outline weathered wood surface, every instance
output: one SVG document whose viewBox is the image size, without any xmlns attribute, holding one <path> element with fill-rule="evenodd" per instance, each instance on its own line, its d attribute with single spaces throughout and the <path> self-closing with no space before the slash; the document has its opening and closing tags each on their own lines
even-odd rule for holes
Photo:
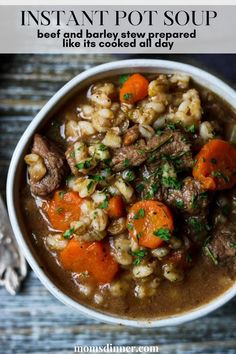
<svg viewBox="0 0 236 354">
<path fill-rule="evenodd" d="M 45 353 L 56 354 L 73 353 L 74 345 L 103 345 L 110 343 L 117 345 L 159 345 L 160 353 L 217 354 L 227 353 L 231 354 L 236 353 L 236 298 L 220 309 L 202 319 L 176 327 L 168 327 L 160 329 L 139 329 L 127 328 L 105 324 L 87 318 L 69 309 L 52 297 L 31 271 L 25 282 L 21 293 L 15 297 L 11 297 L 4 289 L 0 287 L 0 353 L 40 354 Z M 0 191 L 5 194 L 5 183 L 8 166 L 14 148 L 21 135 L 29 123 L 41 107 L 66 81 L 81 71 L 93 65 L 119 58 L 106 55 L 77 56 L 73 55 L 23 55 L 9 56 L 0 56 Z M 222 76 L 234 86 L 236 85 L 236 69 L 234 65 L 235 57 L 231 56 L 176 56 L 171 59 L 194 63 Z"/>
</svg>

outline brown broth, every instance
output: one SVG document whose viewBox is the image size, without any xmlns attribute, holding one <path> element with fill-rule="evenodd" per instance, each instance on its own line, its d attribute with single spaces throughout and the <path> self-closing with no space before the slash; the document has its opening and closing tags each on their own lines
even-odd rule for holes
<svg viewBox="0 0 236 354">
<path fill-rule="evenodd" d="M 130 288 L 128 294 L 123 297 L 115 297 L 105 290 L 105 301 L 100 305 L 94 304 L 92 297 L 87 297 L 79 292 L 73 273 L 64 270 L 60 263 L 55 252 L 54 253 L 47 248 L 45 241 L 45 237 L 48 233 L 48 225 L 38 210 L 35 199 L 31 196 L 29 187 L 24 180 L 24 187 L 20 193 L 23 217 L 28 231 L 27 240 L 39 260 L 46 273 L 55 283 L 64 292 L 75 300 L 90 307 L 95 308 L 101 311 L 118 315 L 123 317 L 136 318 L 156 318 L 174 315 L 190 310 L 207 303 L 221 294 L 229 288 L 233 284 L 234 280 L 223 267 L 218 267 L 207 261 L 205 256 L 200 255 L 195 265 L 188 271 L 186 276 L 182 282 L 172 283 L 166 280 L 162 281 L 154 296 L 139 299 L 134 296 L 134 282 L 130 281 Z M 227 122 L 236 122 L 236 115 L 234 110 L 221 99 L 207 90 L 197 86 L 200 91 L 203 104 L 206 108 L 207 115 L 212 119 L 217 120 L 225 132 L 227 132 Z M 65 106 L 52 120 L 52 122 L 60 121 L 60 124 L 70 117 L 76 118 L 75 111 L 77 106 L 85 100 L 83 93 L 81 95 L 77 95 L 68 102 Z M 48 137 L 58 140 L 63 141 L 58 135 L 59 131 L 56 123 L 51 125 L 50 129 L 45 129 Z M 220 112 L 218 117 L 215 115 L 220 106 Z M 61 130 L 63 136 L 63 126 Z M 210 100 L 208 95 L 211 95 Z"/>
</svg>

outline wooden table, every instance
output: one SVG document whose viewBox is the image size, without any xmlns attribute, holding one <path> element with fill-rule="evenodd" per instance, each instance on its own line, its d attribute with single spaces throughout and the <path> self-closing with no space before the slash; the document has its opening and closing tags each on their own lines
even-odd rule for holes
<svg viewBox="0 0 236 354">
<path fill-rule="evenodd" d="M 236 353 L 236 318 L 235 314 L 236 298 L 220 309 L 202 319 L 176 327 L 168 327 L 160 329 L 137 329 L 108 325 L 83 316 L 68 308 L 53 298 L 31 271 L 20 293 L 15 297 L 10 296 L 4 288 L 0 288 L 0 353 L 5 354 L 27 353 L 38 354 L 46 353 L 55 354 L 73 353 L 74 345 L 103 345 L 110 343 L 117 345 L 159 345 L 159 353 L 182 353 L 209 354 Z M 5 55 L 0 57 L 0 191 L 5 194 L 5 184 L 8 166 L 14 147 L 29 123 L 46 101 L 68 80 L 83 70 L 100 63 L 123 58 L 119 56 L 97 55 L 84 56 L 67 55 Z M 236 69 L 233 56 L 204 55 L 180 56 L 165 56 L 166 59 L 172 59 L 195 64 L 215 73 L 229 81 L 232 85 L 236 86 Z"/>
</svg>

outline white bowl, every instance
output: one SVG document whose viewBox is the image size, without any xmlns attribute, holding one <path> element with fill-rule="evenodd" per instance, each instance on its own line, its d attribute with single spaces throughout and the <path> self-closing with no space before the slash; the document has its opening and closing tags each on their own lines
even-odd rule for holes
<svg viewBox="0 0 236 354">
<path fill-rule="evenodd" d="M 218 308 L 234 297 L 236 293 L 236 282 L 232 287 L 222 294 L 208 303 L 189 311 L 176 315 L 158 319 L 142 320 L 133 320 L 119 317 L 115 315 L 105 314 L 94 309 L 89 308 L 75 301 L 58 288 L 49 278 L 40 266 L 24 237 L 23 226 L 17 211 L 17 198 L 20 185 L 20 177 L 23 164 L 23 157 L 32 139 L 33 134 L 41 127 L 64 102 L 78 90 L 90 84 L 95 80 L 102 79 L 122 73 L 142 72 L 165 73 L 182 72 L 190 75 L 195 81 L 211 90 L 223 98 L 232 106 L 236 109 L 236 92 L 222 81 L 210 74 L 193 66 L 171 61 L 142 59 L 137 59 L 133 60 L 127 60 L 108 63 L 92 68 L 78 75 L 61 88 L 48 102 L 35 117 L 22 136 L 14 152 L 9 169 L 7 183 L 7 199 L 10 221 L 16 237 L 17 241 L 30 265 L 38 277 L 48 290 L 57 298 L 65 304 L 71 307 L 84 315 L 88 315 L 98 320 L 115 324 L 119 324 L 136 327 L 157 327 L 177 325 L 203 316 Z"/>
</svg>

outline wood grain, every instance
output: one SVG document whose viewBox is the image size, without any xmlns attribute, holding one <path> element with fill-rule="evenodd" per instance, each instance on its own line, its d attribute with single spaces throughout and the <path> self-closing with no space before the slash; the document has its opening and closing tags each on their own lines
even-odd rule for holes
<svg viewBox="0 0 236 354">
<path fill-rule="evenodd" d="M 236 298 L 220 309 L 202 319 L 176 327 L 167 327 L 160 329 L 137 329 L 108 325 L 83 316 L 68 308 L 52 297 L 36 277 L 34 273 L 30 272 L 21 292 L 15 297 L 11 297 L 4 288 L 0 288 L 0 353 L 40 354 L 73 353 L 74 345 L 103 345 L 110 343 L 117 345 L 159 345 L 159 353 L 218 354 L 226 353 L 231 354 L 236 353 Z M 121 56 L 101 55 L 2 55 L 0 59 L 0 190 L 4 195 L 6 177 L 10 159 L 15 146 L 20 137 L 30 122 L 41 107 L 64 83 L 77 74 L 93 65 L 121 58 Z M 217 73 L 228 81 L 236 87 L 236 73 L 231 64 L 235 61 L 235 57 L 227 55 L 217 56 L 180 56 L 171 56 L 173 59 L 196 64 Z M 170 59 L 167 55 L 163 57 Z"/>
</svg>

